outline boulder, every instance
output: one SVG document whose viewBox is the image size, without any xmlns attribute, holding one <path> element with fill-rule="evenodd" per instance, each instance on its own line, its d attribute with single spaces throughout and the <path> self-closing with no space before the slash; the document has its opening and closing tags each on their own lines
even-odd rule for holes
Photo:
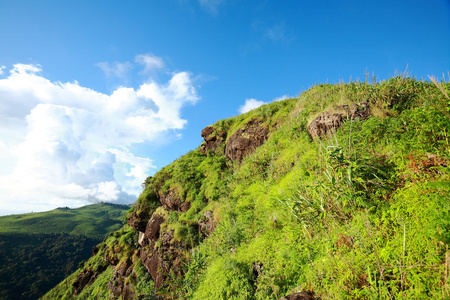
<svg viewBox="0 0 450 300">
<path fill-rule="evenodd" d="M 189 202 L 185 202 L 180 199 L 177 195 L 175 191 L 169 191 L 169 193 L 164 195 L 165 194 L 159 194 L 160 203 L 164 206 L 166 210 L 173 210 L 181 212 L 185 212 L 189 209 L 191 205 Z"/>
<path fill-rule="evenodd" d="M 132 270 L 133 266 L 130 260 L 117 265 L 114 269 L 113 274 L 108 284 L 108 288 L 110 289 L 112 295 L 118 298 L 121 294 L 123 300 L 133 299 L 135 293 L 130 289 L 130 285 L 125 283 L 128 277 L 132 274 Z"/>
<path fill-rule="evenodd" d="M 213 217 L 213 212 L 209 210 L 208 211 L 204 213 L 202 218 L 198 223 L 198 227 L 200 232 L 206 236 L 208 236 L 214 231 L 215 227 L 215 225 Z"/>
<path fill-rule="evenodd" d="M 235 133 L 228 138 L 226 145 L 226 157 L 233 161 L 241 161 L 246 156 L 252 153 L 255 149 L 263 144 L 267 139 L 269 131 L 268 129 L 264 127 L 259 125 L 253 121 L 250 121 L 247 125 L 247 127 L 238 129 Z"/>
<path fill-rule="evenodd" d="M 186 246 L 179 242 L 173 241 L 174 235 L 173 229 L 160 233 L 159 244 L 157 247 L 156 242 L 152 241 L 149 245 L 141 248 L 140 251 L 140 257 L 142 262 L 151 276 L 155 283 L 155 288 L 158 289 L 164 285 L 168 277 L 173 275 L 177 278 L 181 277 L 184 273 L 184 267 Z"/>
<path fill-rule="evenodd" d="M 78 275 L 76 280 L 74 281 L 72 285 L 74 288 L 74 295 L 78 294 L 83 290 L 85 286 L 89 285 L 94 282 L 97 277 L 107 268 L 103 266 L 101 266 L 95 271 L 90 268 L 86 268 Z"/>
<path fill-rule="evenodd" d="M 131 227 L 137 231 L 144 232 L 146 227 L 147 221 L 137 215 L 136 212 L 133 212 L 127 220 L 127 222 Z"/>
<path fill-rule="evenodd" d="M 349 119 L 351 120 L 359 118 L 361 120 L 365 120 L 369 118 L 373 114 L 371 114 L 369 105 L 365 101 L 360 103 L 351 105 L 352 106 L 347 105 L 339 106 L 336 109 L 337 112 L 332 113 L 330 112 L 325 112 L 321 114 L 308 125 L 307 130 L 310 135 L 314 140 L 321 136 L 329 136 L 339 128 L 345 121 Z"/>
<path fill-rule="evenodd" d="M 154 214 L 150 220 L 147 224 L 145 231 L 145 238 L 146 238 L 151 241 L 155 241 L 159 239 L 160 233 L 160 228 L 161 224 L 165 222 L 165 220 L 163 216 L 157 215 Z"/>
<path fill-rule="evenodd" d="M 206 155 L 209 150 L 212 153 L 214 153 L 220 144 L 224 142 L 226 139 L 226 132 L 221 132 L 217 133 L 212 126 L 208 126 L 202 130 L 201 135 L 204 139 L 204 143 L 203 143 L 198 151 Z"/>
<path fill-rule="evenodd" d="M 278 300 L 312 300 L 319 299 L 315 297 L 315 293 L 311 291 L 302 291 L 302 292 L 291 294 L 283 297 Z"/>
</svg>

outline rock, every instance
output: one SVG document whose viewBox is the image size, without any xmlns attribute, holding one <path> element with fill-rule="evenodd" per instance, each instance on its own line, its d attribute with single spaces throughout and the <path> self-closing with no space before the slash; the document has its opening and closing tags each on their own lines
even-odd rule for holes
<svg viewBox="0 0 450 300">
<path fill-rule="evenodd" d="M 116 255 L 110 253 L 110 251 L 105 251 L 104 257 L 103 258 L 108 264 L 113 265 L 117 265 L 117 264 L 119 261 Z M 105 248 L 108 249 L 108 248 L 109 247 Z"/>
<path fill-rule="evenodd" d="M 198 222 L 199 231 L 205 235 L 205 236 L 209 236 L 214 230 L 215 229 L 215 225 L 213 217 L 213 213 L 212 211 L 208 211 L 203 214 L 203 218 Z"/>
<path fill-rule="evenodd" d="M 94 269 L 89 269 L 85 268 L 78 276 L 76 280 L 74 281 L 72 285 L 74 288 L 74 295 L 76 295 L 80 293 L 84 288 L 86 286 L 90 284 L 95 281 L 95 280 L 98 276 L 100 274 L 106 269 L 106 267 L 100 266 L 97 270 L 97 271 L 92 270 Z"/>
<path fill-rule="evenodd" d="M 108 284 L 108 287 L 113 295 L 116 297 L 122 295 L 122 299 L 133 299 L 134 294 L 130 288 L 130 285 L 125 283 L 128 277 L 132 274 L 132 270 L 133 266 L 130 260 L 122 263 L 114 268 L 113 275 Z"/>
<path fill-rule="evenodd" d="M 142 247 L 140 250 L 140 257 L 142 262 L 153 279 L 155 281 L 158 276 L 158 269 L 160 262 L 160 258 L 159 254 L 154 248 L 154 243 L 151 243 L 150 245 L 146 247 Z"/>
<path fill-rule="evenodd" d="M 256 261 L 252 263 L 252 272 L 255 279 L 259 277 L 260 274 L 261 276 L 263 265 L 261 262 L 257 261 Z"/>
<path fill-rule="evenodd" d="M 164 285 L 168 276 L 174 276 L 177 278 L 181 277 L 185 272 L 183 268 L 184 267 L 186 246 L 179 242 L 173 241 L 174 235 L 173 229 L 165 232 L 160 233 L 159 246 L 156 248 L 156 242 L 152 241 L 149 245 L 140 249 L 140 257 L 142 262 L 151 276 L 155 283 L 155 288 L 158 289 Z"/>
<path fill-rule="evenodd" d="M 145 242 L 144 243 L 145 239 L 145 234 L 143 232 L 139 232 L 138 240 L 138 244 L 142 246 L 143 246 Z"/>
<path fill-rule="evenodd" d="M 358 118 L 362 120 L 368 119 L 371 115 L 369 104 L 365 102 L 360 103 L 351 105 L 352 106 L 345 105 L 337 107 L 337 111 L 345 111 L 343 112 L 337 112 L 335 113 L 325 112 L 321 114 L 309 124 L 307 130 L 310 135 L 314 140 L 323 135 L 330 136 L 334 132 L 348 119 L 354 119 Z"/>
<path fill-rule="evenodd" d="M 319 299 L 315 297 L 315 293 L 311 291 L 302 291 L 302 292 L 291 294 L 283 297 L 278 300 L 312 300 Z"/>
<path fill-rule="evenodd" d="M 160 233 L 160 225 L 165 222 L 165 220 L 163 216 L 157 215 L 152 215 L 152 216 L 150 220 L 147 224 L 145 231 L 145 238 L 146 238 L 151 241 L 155 241 L 159 239 Z"/>
<path fill-rule="evenodd" d="M 214 154 L 219 145 L 225 141 L 226 139 L 226 132 L 221 132 L 217 133 L 212 126 L 208 126 L 202 130 L 201 135 L 204 139 L 205 142 L 202 145 L 198 151 L 206 155 L 208 151 L 209 151 Z"/>
<path fill-rule="evenodd" d="M 162 205 L 164 205 L 165 209 L 168 210 L 175 210 L 181 212 L 185 212 L 189 209 L 191 205 L 189 202 L 185 202 L 180 199 L 176 194 L 174 191 L 170 191 L 169 193 L 165 195 L 161 194 L 159 196 L 160 201 Z"/>
<path fill-rule="evenodd" d="M 127 223 L 134 229 L 137 231 L 144 232 L 146 228 L 147 221 L 137 215 L 136 212 L 133 212 L 129 218 L 127 219 Z"/>
<path fill-rule="evenodd" d="M 135 294 L 133 290 L 132 286 L 129 282 L 128 284 L 124 285 L 122 296 L 122 299 L 124 300 L 128 300 L 135 299 Z"/>
<path fill-rule="evenodd" d="M 255 149 L 263 144 L 267 139 L 269 131 L 267 128 L 260 126 L 253 121 L 251 121 L 246 125 L 249 127 L 238 129 L 233 135 L 228 138 L 226 145 L 226 157 L 233 161 L 241 161 L 246 156 L 252 153 Z"/>
</svg>

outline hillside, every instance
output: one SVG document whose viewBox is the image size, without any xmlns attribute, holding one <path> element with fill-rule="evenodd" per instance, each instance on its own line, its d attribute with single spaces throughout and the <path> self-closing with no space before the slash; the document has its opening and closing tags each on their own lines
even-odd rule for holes
<svg viewBox="0 0 450 300">
<path fill-rule="evenodd" d="M 124 205 L 120 205 L 105 203 L 99 203 L 97 204 L 87 205 L 79 208 L 73 209 L 65 207 L 55 209 L 51 211 L 38 213 L 32 213 L 4 216 L 0 216 L 0 233 L 24 233 L 43 234 L 62 233 L 78 235 L 97 236 L 105 237 L 109 232 L 121 229 L 123 213 L 131 207 Z"/>
<path fill-rule="evenodd" d="M 449 298 L 450 232 L 450 182 L 449 177 L 450 83 L 418 81 L 413 78 L 399 76 L 379 83 L 358 82 L 317 85 L 295 98 L 269 104 L 242 115 L 207 126 L 201 133 L 204 143 L 147 179 L 144 184 L 145 188 L 127 218 L 127 224 L 107 238 L 83 266 L 43 297 L 47 299 L 119 299 L 442 299 Z"/>
<path fill-rule="evenodd" d="M 0 217 L 0 299 L 36 299 L 44 294 L 67 276 L 78 268 L 79 263 L 91 257 L 93 247 L 101 242 L 109 232 L 119 229 L 123 225 L 122 220 L 124 214 L 129 207 L 125 205 L 99 204 L 94 204 L 75 209 L 61 208 L 46 212 L 12 215 Z"/>
</svg>

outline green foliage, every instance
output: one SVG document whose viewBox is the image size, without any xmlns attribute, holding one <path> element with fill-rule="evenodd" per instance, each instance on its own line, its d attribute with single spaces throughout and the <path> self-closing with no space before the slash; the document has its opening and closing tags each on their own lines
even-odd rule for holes
<svg viewBox="0 0 450 300">
<path fill-rule="evenodd" d="M 80 263 L 91 256 L 93 247 L 102 241 L 103 237 L 110 231 L 119 229 L 122 225 L 121 219 L 128 206 L 99 203 L 75 209 L 60 208 L 47 212 L 5 216 L 0 217 L 0 268 L 0 299 L 36 299 L 44 294 L 67 276 L 76 270 Z"/>
<path fill-rule="evenodd" d="M 251 271 L 250 267 L 243 263 L 241 263 L 232 258 L 224 258 L 217 259 L 209 268 L 204 278 L 199 287 L 198 292 L 193 295 L 193 299 L 218 299 L 222 300 L 235 299 L 251 299 L 253 293 L 253 289 L 250 282 L 251 276 Z"/>
<path fill-rule="evenodd" d="M 173 244 L 182 244 L 188 260 L 183 269 L 184 277 L 176 276 L 172 271 L 160 293 L 175 299 L 277 299 L 295 291 L 312 290 L 322 299 L 445 299 L 449 298 L 450 238 L 450 174 L 448 167 L 450 160 L 449 84 L 418 81 L 411 77 L 398 76 L 378 83 L 358 82 L 316 85 L 296 98 L 270 104 L 227 120 L 218 121 L 212 126 L 215 134 L 229 137 L 239 129 L 256 123 L 269 129 L 269 139 L 241 162 L 227 162 L 222 152 L 226 142 L 220 144 L 217 152 L 203 155 L 196 150 L 189 152 L 145 181 L 144 190 L 132 212 L 147 221 L 153 213 L 163 214 L 166 220 L 162 230 L 174 230 Z M 113 233 L 104 243 L 99 253 L 123 261 L 132 258 L 137 278 L 132 284 L 139 297 L 154 299 L 153 283 L 137 255 L 136 233 L 126 225 L 122 230 Z M 323 111 L 344 112 L 343 106 L 367 102 L 373 115 L 367 120 L 349 120 L 331 136 L 312 140 L 307 132 L 307 125 Z M 181 202 L 189 202 L 190 208 L 186 211 L 162 208 L 159 199 L 168 196 Z M 212 224 L 215 230 L 206 234 L 199 229 L 202 222 Z M 94 266 L 94 259 L 86 263 Z"/>
<path fill-rule="evenodd" d="M 55 285 L 77 269 L 79 262 L 90 257 L 92 251 L 92 247 L 101 241 L 102 239 L 83 236 L 60 234 L 21 234 L 17 233 L 11 234 L 5 234 L 3 232 L 0 236 L 0 273 L 0 299 L 35 299 L 43 295 Z"/>
<path fill-rule="evenodd" d="M 38 234 L 49 233 L 63 233 L 79 235 L 96 236 L 105 236 L 110 232 L 122 228 L 122 217 L 128 208 L 130 207 L 126 205 L 118 205 L 106 203 L 98 203 L 74 209 L 64 208 L 58 208 L 52 211 L 37 213 L 32 213 L 4 216 L 0 217 L 0 233 L 34 233 Z"/>
</svg>

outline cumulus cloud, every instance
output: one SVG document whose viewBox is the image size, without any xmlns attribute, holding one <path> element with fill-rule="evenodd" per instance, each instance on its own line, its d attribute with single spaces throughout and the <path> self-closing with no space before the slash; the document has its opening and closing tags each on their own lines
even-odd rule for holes
<svg viewBox="0 0 450 300">
<path fill-rule="evenodd" d="M 266 102 L 252 98 L 248 99 L 246 99 L 244 105 L 241 105 L 238 110 L 240 114 L 246 113 L 263 105 L 270 103 L 271 102 Z M 280 101 L 285 100 L 291 98 L 287 95 L 283 95 L 272 100 L 272 102 Z"/>
<path fill-rule="evenodd" d="M 267 102 L 262 101 L 252 98 L 245 100 L 245 104 L 239 107 L 238 111 L 241 114 L 248 112 L 261 106 L 265 104 L 267 104 Z"/>
<path fill-rule="evenodd" d="M 283 96 L 278 97 L 273 100 L 274 101 L 282 101 L 290 98 L 291 97 L 287 95 L 283 95 Z"/>
<path fill-rule="evenodd" d="M 95 201 L 126 202 L 134 201 L 140 190 L 140 185 L 155 166 L 150 158 L 135 155 L 132 151 L 132 145 L 151 142 L 184 127 L 187 121 L 181 118 L 181 110 L 185 105 L 194 104 L 198 99 L 190 74 L 186 72 L 175 73 L 169 81 L 162 84 L 150 81 L 135 89 L 122 87 L 107 95 L 82 86 L 75 82 L 69 83 L 53 82 L 41 76 L 41 67 L 36 65 L 16 64 L 10 71 L 8 76 L 0 80 L 0 162 L 9 162 L 9 167 L 0 169 L 0 213 L 6 213 L 45 210 L 60 206 L 77 206 Z"/>
<path fill-rule="evenodd" d="M 162 58 L 149 54 L 140 54 L 142 55 L 137 55 L 135 58 L 135 62 L 136 62 L 141 65 L 144 66 L 144 71 L 143 69 L 142 73 L 147 73 L 154 70 L 163 68 L 164 66 L 164 62 Z"/>
<path fill-rule="evenodd" d="M 0 66 L 0 74 L 1 76 L 4 72 L 4 68 L 5 70 L 6 66 L 2 66 L 4 65 Z"/>
</svg>

